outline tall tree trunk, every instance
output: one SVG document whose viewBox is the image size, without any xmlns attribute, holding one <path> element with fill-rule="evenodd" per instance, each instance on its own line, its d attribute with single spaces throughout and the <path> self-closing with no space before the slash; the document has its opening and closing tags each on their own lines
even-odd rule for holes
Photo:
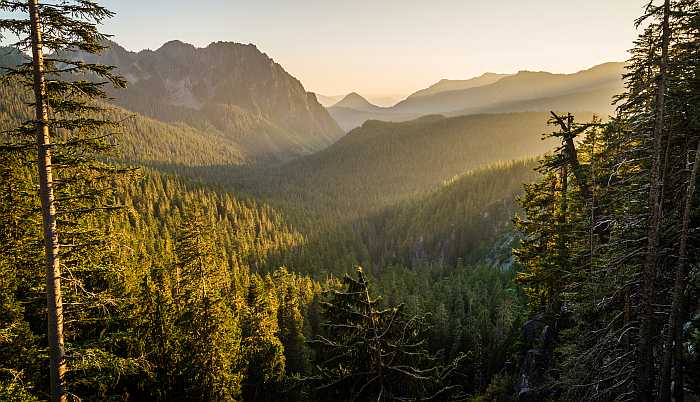
<svg viewBox="0 0 700 402">
<path fill-rule="evenodd" d="M 650 217 L 648 223 L 647 238 L 648 242 L 640 288 L 640 323 L 638 347 L 638 369 L 636 381 L 637 400 L 641 402 L 651 402 L 653 398 L 653 391 L 654 367 L 652 338 L 655 326 L 654 305 L 655 281 L 656 281 L 660 225 L 662 212 L 661 188 L 662 154 L 662 136 L 664 127 L 665 99 L 667 74 L 668 52 L 670 37 L 669 17 L 670 13 L 670 0 L 665 0 L 663 8 L 661 55 L 656 93 L 655 108 L 655 118 L 653 132 L 653 153 L 649 184 L 649 201 Z"/>
<path fill-rule="evenodd" d="M 680 348 L 681 334 L 681 323 L 685 302 L 685 293 L 688 274 L 688 234 L 693 201 L 696 184 L 698 168 L 700 164 L 700 141 L 698 141 L 695 157 L 685 196 L 685 203 L 682 216 L 682 225 L 680 233 L 680 238 L 678 264 L 674 283 L 671 313 L 669 319 L 667 336 L 665 342 L 665 350 L 661 380 L 659 401 L 664 402 L 671 402 L 671 374 L 674 357 L 678 358 Z M 680 362 L 676 361 L 676 380 L 681 382 L 675 384 L 677 399 L 679 399 L 678 395 L 682 395 L 682 372 Z"/>
<path fill-rule="evenodd" d="M 59 242 L 56 227 L 56 212 L 53 189 L 52 160 L 52 147 L 48 122 L 47 93 L 43 57 L 42 34 L 38 0 L 28 0 L 31 24 L 35 106 L 36 112 L 39 181 L 45 249 L 47 305 L 48 311 L 48 336 L 50 363 L 51 401 L 66 402 L 66 396 L 64 386 L 64 377 L 66 370 L 63 328 L 63 314 L 61 292 L 61 277 L 59 257 Z"/>
</svg>

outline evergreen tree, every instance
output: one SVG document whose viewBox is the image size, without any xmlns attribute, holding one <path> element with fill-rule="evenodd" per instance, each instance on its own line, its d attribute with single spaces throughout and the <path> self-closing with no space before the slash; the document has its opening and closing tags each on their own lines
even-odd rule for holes
<svg viewBox="0 0 700 402">
<path fill-rule="evenodd" d="M 362 270 L 358 268 L 356 280 L 346 275 L 343 280 L 346 290 L 332 292 L 329 300 L 324 305 L 326 322 L 324 334 L 313 341 L 318 347 L 315 376 L 311 380 L 314 391 L 321 400 L 376 401 L 448 400 L 459 395 L 460 387 L 444 384 L 454 367 L 441 368 L 425 348 L 425 318 L 418 316 L 406 318 L 403 312 L 403 306 L 383 308 L 380 304 L 380 300 L 370 295 L 368 283 Z"/>
<path fill-rule="evenodd" d="M 111 147 L 107 139 L 117 123 L 99 116 L 103 108 L 100 101 L 106 98 L 105 85 L 124 87 L 126 81 L 112 73 L 112 68 L 80 61 L 72 52 L 79 51 L 91 53 L 100 52 L 105 37 L 96 26 L 113 13 L 89 0 L 68 1 L 59 3 L 43 3 L 33 0 L 28 2 L 0 1 L 0 10 L 25 17 L 0 19 L 0 31 L 9 31 L 15 41 L 14 48 L 31 53 L 31 58 L 20 66 L 7 68 L 6 78 L 16 79 L 34 92 L 30 103 L 35 109 L 34 117 L 9 133 L 10 141 L 3 147 L 7 151 L 15 153 L 34 166 L 34 179 L 38 185 L 42 213 L 48 321 L 47 330 L 48 335 L 51 388 L 51 401 L 65 401 L 69 392 L 67 385 L 66 338 L 71 336 L 72 330 L 64 331 L 64 322 L 84 321 L 83 317 L 66 318 L 72 309 L 64 310 L 64 298 L 69 300 L 68 306 L 80 306 L 79 315 L 83 316 L 98 304 L 105 304 L 93 297 L 104 289 L 103 261 L 86 258 L 85 249 L 99 243 L 99 233 L 90 227 L 88 214 L 115 208 L 106 192 L 110 191 L 114 174 L 120 170 L 97 159 Z M 68 286 L 84 296 L 79 301 L 61 291 L 61 280 L 70 277 Z M 104 355 L 93 348 L 82 353 L 81 366 L 88 360 L 101 360 Z M 38 152 L 36 158 L 29 155 L 32 148 Z M 74 357 L 81 355 L 73 350 Z"/>
<path fill-rule="evenodd" d="M 263 400 L 265 393 L 265 388 L 273 386 L 281 381 L 285 371 L 286 361 L 284 347 L 279 338 L 279 329 L 277 316 L 279 307 L 278 302 L 273 292 L 275 291 L 271 276 L 260 277 L 259 275 L 252 275 L 250 282 L 241 324 L 243 339 L 243 348 L 245 355 L 246 377 L 243 389 L 245 400 Z"/>
<path fill-rule="evenodd" d="M 240 394 L 242 377 L 240 371 L 241 357 L 241 335 L 236 317 L 225 299 L 229 281 L 225 266 L 222 265 L 222 258 L 216 253 L 204 218 L 199 210 L 188 210 L 183 217 L 183 226 L 177 234 L 175 249 L 177 257 L 173 288 L 176 313 L 176 326 L 180 337 L 178 347 L 182 359 L 178 363 L 178 368 L 184 381 L 186 400 L 217 401 L 229 401 L 236 400 Z"/>
</svg>

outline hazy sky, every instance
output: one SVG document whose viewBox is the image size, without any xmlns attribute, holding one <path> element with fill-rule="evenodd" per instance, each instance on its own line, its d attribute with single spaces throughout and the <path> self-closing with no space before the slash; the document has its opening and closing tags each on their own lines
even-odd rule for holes
<svg viewBox="0 0 700 402">
<path fill-rule="evenodd" d="M 155 49 L 168 40 L 178 39 L 201 47 L 218 40 L 255 44 L 301 81 L 308 90 L 328 95 L 357 91 L 366 95 L 406 94 L 426 86 L 442 78 L 467 78 L 486 72 L 514 72 L 521 69 L 572 72 L 603 62 L 624 60 L 636 33 L 633 27 L 633 19 L 639 15 L 646 0 L 274 0 L 106 0 L 101 3 L 118 13 L 104 29 L 115 36 L 115 40 L 130 50 Z"/>
</svg>

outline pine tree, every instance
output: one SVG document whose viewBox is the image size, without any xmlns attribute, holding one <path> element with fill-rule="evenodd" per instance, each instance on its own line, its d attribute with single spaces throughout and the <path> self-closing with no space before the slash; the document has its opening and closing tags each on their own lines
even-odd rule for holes
<svg viewBox="0 0 700 402">
<path fill-rule="evenodd" d="M 459 395 L 460 387 L 445 384 L 447 378 L 455 367 L 444 368 L 439 366 L 434 357 L 427 352 L 425 344 L 425 317 L 417 316 L 406 318 L 403 312 L 403 306 L 382 308 L 380 300 L 370 295 L 368 283 L 362 270 L 358 269 L 356 280 L 346 275 L 343 279 L 346 290 L 332 292 L 328 301 L 323 304 L 326 321 L 324 333 L 312 342 L 318 347 L 315 376 L 309 380 L 320 400 L 375 401 L 409 401 L 448 400 Z"/>
<path fill-rule="evenodd" d="M 241 334 L 236 317 L 225 299 L 229 281 L 222 259 L 215 250 L 205 218 L 199 210 L 187 210 L 183 218 L 183 226 L 178 232 L 175 247 L 177 257 L 175 279 L 176 324 L 180 338 L 178 347 L 183 359 L 177 363 L 185 384 L 185 392 L 189 400 L 214 401 L 234 401 L 240 396 L 242 376 L 240 371 L 241 349 Z"/>
<path fill-rule="evenodd" d="M 112 209 L 109 200 L 101 196 L 101 191 L 111 184 L 108 178 L 117 170 L 96 159 L 111 147 L 106 140 L 116 123 L 98 116 L 103 109 L 98 101 L 107 97 L 103 87 L 109 83 L 116 87 L 125 87 L 125 81 L 112 73 L 112 68 L 100 65 L 84 63 L 76 58 L 72 52 L 77 50 L 92 53 L 100 52 L 105 36 L 98 31 L 97 24 L 113 15 L 110 11 L 89 0 L 68 1 L 57 4 L 40 3 L 36 0 L 24 2 L 2 0 L 0 9 L 27 17 L 0 19 L 0 31 L 8 31 L 17 39 L 13 46 L 23 51 L 30 51 L 32 58 L 24 64 L 8 70 L 8 77 L 18 80 L 33 91 L 32 103 L 36 116 L 12 132 L 14 140 L 5 147 L 12 152 L 24 153 L 33 148 L 39 155 L 32 161 L 36 167 L 41 205 L 45 248 L 47 304 L 48 310 L 48 336 L 50 356 L 51 401 L 65 401 L 67 397 L 65 378 L 67 372 L 64 332 L 64 310 L 61 280 L 73 262 L 71 256 L 79 253 L 82 248 L 95 242 L 85 224 L 85 214 Z"/>
<path fill-rule="evenodd" d="M 555 277 L 566 307 L 577 317 L 574 328 L 562 332 L 557 362 L 550 369 L 550 386 L 569 400 L 596 401 L 681 400 L 690 382 L 684 374 L 688 358 L 684 352 L 689 339 L 681 327 L 690 328 L 691 314 L 683 305 L 696 296 L 688 282 L 691 277 L 688 262 L 698 260 L 693 247 L 689 247 L 697 217 L 692 213 L 697 175 L 695 164 L 698 142 L 697 117 L 698 14 L 698 1 L 678 0 L 649 5 L 637 24 L 645 27 L 633 50 L 625 80 L 627 89 L 618 98 L 618 115 L 605 124 L 594 124 L 583 130 L 577 154 L 579 169 L 573 160 L 567 166 L 577 186 L 576 191 L 570 191 L 566 206 L 568 256 L 566 264 L 556 260 L 557 222 L 553 214 L 544 215 L 536 200 L 548 196 L 548 206 L 557 205 L 550 190 L 542 184 L 548 177 L 526 189 L 524 208 L 526 217 L 519 226 L 526 236 L 517 253 L 525 265 L 521 278 L 536 284 L 546 283 L 546 272 L 567 274 Z M 552 243 L 535 243 L 540 226 L 551 232 Z M 555 117 L 563 132 L 570 131 L 566 119 Z M 570 156 L 565 143 L 561 149 Z M 581 183 L 588 185 L 590 190 L 580 187 Z"/>
<path fill-rule="evenodd" d="M 245 354 L 246 376 L 244 386 L 244 400 L 262 400 L 265 393 L 265 388 L 272 386 L 280 382 L 285 372 L 286 363 L 284 346 L 279 338 L 278 314 L 279 304 L 274 292 L 272 278 L 268 275 L 264 277 L 253 275 L 249 285 L 241 324 L 243 340 L 243 349 Z"/>
</svg>

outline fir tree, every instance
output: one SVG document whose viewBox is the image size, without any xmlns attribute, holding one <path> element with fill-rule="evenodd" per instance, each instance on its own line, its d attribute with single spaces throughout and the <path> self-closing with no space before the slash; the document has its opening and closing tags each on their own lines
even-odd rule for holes
<svg viewBox="0 0 700 402">
<path fill-rule="evenodd" d="M 45 247 L 46 283 L 48 322 L 47 328 L 50 357 L 51 401 L 65 401 L 69 392 L 65 383 L 67 371 L 65 343 L 64 310 L 61 278 L 78 278 L 68 285 L 88 294 L 100 292 L 89 289 L 97 279 L 96 266 L 79 262 L 76 256 L 84 257 L 84 248 L 98 243 L 95 231 L 90 229 L 86 214 L 113 209 L 113 205 L 103 191 L 111 189 L 111 176 L 118 170 L 97 159 L 111 147 L 107 140 L 116 123 L 99 116 L 102 109 L 100 101 L 106 98 L 105 85 L 124 87 L 126 81 L 112 73 L 112 67 L 81 62 L 74 51 L 95 53 L 103 49 L 102 43 L 106 37 L 98 31 L 97 25 L 113 13 L 90 0 L 80 0 L 57 3 L 43 3 L 33 0 L 28 2 L 0 1 L 0 9 L 26 17 L 0 19 L 0 31 L 10 32 L 15 48 L 31 53 L 31 59 L 19 66 L 9 68 L 6 77 L 18 80 L 33 92 L 31 103 L 35 110 L 34 117 L 10 133 L 12 140 L 3 148 L 22 155 L 34 164 L 39 190 Z M 87 352 L 82 358 L 98 357 L 100 353 Z M 38 157 L 30 158 L 27 151 L 35 149 Z"/>
<path fill-rule="evenodd" d="M 402 306 L 382 308 L 380 300 L 370 295 L 368 283 L 362 270 L 358 268 L 356 280 L 346 275 L 343 280 L 346 290 L 332 292 L 329 301 L 324 303 L 325 333 L 313 341 L 318 348 L 315 376 L 311 380 L 314 391 L 322 400 L 370 401 L 407 401 L 448 400 L 459 395 L 460 387 L 444 384 L 454 367 L 441 368 L 425 348 L 425 318 L 418 316 L 405 318 Z"/>
</svg>

